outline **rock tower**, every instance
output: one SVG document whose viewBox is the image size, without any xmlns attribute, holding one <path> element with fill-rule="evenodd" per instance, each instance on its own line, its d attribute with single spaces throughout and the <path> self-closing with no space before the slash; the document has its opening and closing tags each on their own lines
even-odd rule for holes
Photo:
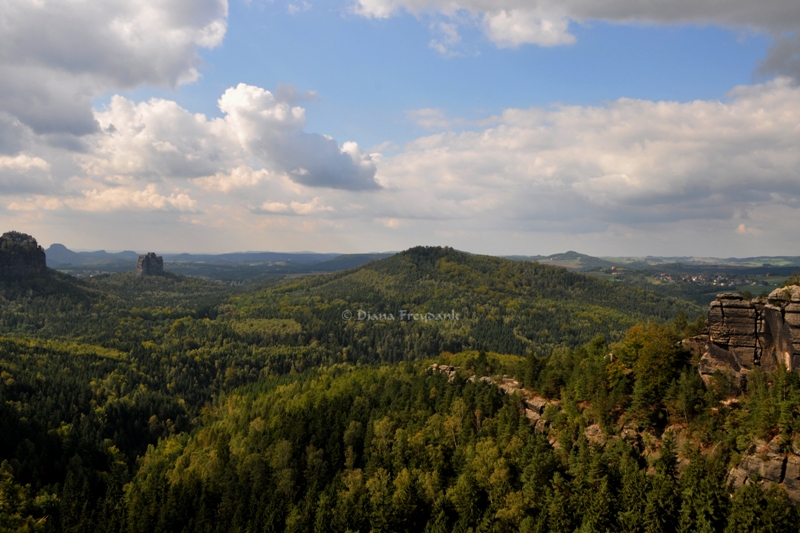
<svg viewBox="0 0 800 533">
<path fill-rule="evenodd" d="M 151 252 L 149 253 L 140 255 L 137 261 L 136 271 L 136 275 L 140 277 L 143 276 L 161 276 L 164 274 L 163 265 L 163 258 Z"/>
<path fill-rule="evenodd" d="M 15 279 L 41 275 L 46 273 L 46 256 L 43 249 L 32 236 L 14 231 L 9 231 L 0 236 L 0 279 Z"/>
</svg>

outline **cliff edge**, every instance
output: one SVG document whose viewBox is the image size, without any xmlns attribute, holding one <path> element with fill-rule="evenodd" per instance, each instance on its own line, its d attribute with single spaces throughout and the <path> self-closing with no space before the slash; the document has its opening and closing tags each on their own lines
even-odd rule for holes
<svg viewBox="0 0 800 533">
<path fill-rule="evenodd" d="M 715 371 L 719 371 L 730 376 L 737 388 L 742 389 L 748 372 L 757 366 L 768 372 L 776 370 L 779 364 L 790 370 L 800 370 L 800 286 L 789 286 L 774 290 L 769 296 L 746 300 L 741 295 L 733 293 L 719 294 L 709 307 L 708 318 L 708 334 L 685 340 L 684 345 L 693 351 L 702 353 L 698 367 L 701 376 L 707 385 Z"/>
</svg>

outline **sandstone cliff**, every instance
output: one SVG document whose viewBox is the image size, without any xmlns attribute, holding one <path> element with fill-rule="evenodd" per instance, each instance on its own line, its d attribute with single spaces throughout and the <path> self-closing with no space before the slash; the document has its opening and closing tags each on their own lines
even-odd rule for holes
<svg viewBox="0 0 800 533">
<path fill-rule="evenodd" d="M 731 493 L 743 485 L 754 483 L 765 485 L 778 484 L 785 488 L 790 499 L 794 503 L 800 502 L 800 454 L 800 442 L 796 441 L 791 442 L 791 451 L 784 451 L 785 446 L 781 446 L 781 436 L 777 436 L 772 441 L 768 442 L 757 440 L 745 451 L 739 464 L 728 473 L 727 483 Z"/>
<path fill-rule="evenodd" d="M 151 253 L 140 255 L 137 261 L 136 272 L 136 276 L 160 276 L 164 274 L 163 265 L 163 258 L 151 252 Z"/>
<path fill-rule="evenodd" d="M 687 339 L 683 344 L 693 351 L 702 353 L 698 368 L 702 378 L 707 384 L 715 372 L 719 371 L 732 377 L 735 385 L 742 387 L 747 373 L 757 366 L 766 371 L 774 371 L 779 364 L 790 370 L 800 370 L 800 286 L 790 286 L 777 289 L 764 298 L 746 300 L 740 295 L 732 293 L 720 294 L 710 306 L 708 317 L 708 335 Z"/>
<path fill-rule="evenodd" d="M 46 272 L 46 260 L 44 251 L 34 238 L 27 234 L 11 231 L 0 236 L 0 279 L 15 279 L 41 275 Z"/>
</svg>

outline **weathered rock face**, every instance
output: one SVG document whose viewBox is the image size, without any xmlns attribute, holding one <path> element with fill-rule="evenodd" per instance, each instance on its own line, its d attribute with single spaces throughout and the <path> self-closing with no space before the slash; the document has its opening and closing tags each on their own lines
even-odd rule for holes
<svg viewBox="0 0 800 533">
<path fill-rule="evenodd" d="M 745 452 L 738 466 L 729 471 L 727 484 L 729 491 L 733 492 L 743 485 L 752 483 L 769 484 L 782 484 L 787 491 L 790 500 L 796 503 L 800 501 L 800 456 L 792 452 L 782 452 L 779 442 L 781 437 L 775 437 L 771 442 L 757 441 Z"/>
<path fill-rule="evenodd" d="M 14 279 L 40 275 L 46 273 L 46 257 L 43 249 L 34 238 L 26 234 L 13 231 L 2 234 L 0 238 L 0 279 Z"/>
<path fill-rule="evenodd" d="M 137 261 L 136 272 L 136 276 L 160 276 L 164 274 L 163 265 L 163 258 L 151 252 L 151 253 L 140 255 Z"/>
<path fill-rule="evenodd" d="M 707 384 L 716 370 L 734 377 L 734 383 L 741 387 L 747 373 L 757 365 L 766 371 L 774 371 L 780 364 L 790 370 L 800 370 L 800 286 L 775 289 L 767 298 L 758 298 L 746 302 L 741 295 L 730 293 L 720 294 L 710 306 L 708 317 L 708 338 L 702 336 L 684 341 L 685 347 L 703 352 L 699 365 L 699 372 Z M 697 350 L 703 342 L 704 348 Z"/>
</svg>

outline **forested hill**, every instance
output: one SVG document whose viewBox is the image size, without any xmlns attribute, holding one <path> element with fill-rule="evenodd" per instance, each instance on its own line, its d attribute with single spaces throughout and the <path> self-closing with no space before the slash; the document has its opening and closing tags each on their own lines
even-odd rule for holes
<svg viewBox="0 0 800 533">
<path fill-rule="evenodd" d="M 38 337 L 79 340 L 128 351 L 148 340 L 154 340 L 164 328 L 169 329 L 175 320 L 185 317 L 201 318 L 215 315 L 217 307 L 235 293 L 229 286 L 169 273 L 163 276 L 137 278 L 133 272 L 87 278 L 78 278 L 48 269 L 40 275 L 17 279 L 0 279 L 0 334 L 31 335 Z"/>
<path fill-rule="evenodd" d="M 579 346 L 600 333 L 610 340 L 620 339 L 626 329 L 638 321 L 670 321 L 682 311 L 693 317 L 703 314 L 703 310 L 691 303 L 637 287 L 623 287 L 559 267 L 465 253 L 442 247 L 416 247 L 391 257 L 342 273 L 306 278 L 235 298 L 233 302 L 238 317 L 259 318 L 290 318 L 298 321 L 314 339 L 331 340 L 353 353 L 356 359 L 398 360 L 409 354 L 432 355 L 440 350 L 483 349 L 522 355 L 528 353 L 545 354 L 558 345 Z M 433 320 L 413 318 L 429 313 Z M 455 321 L 447 317 L 454 312 L 457 316 Z"/>
</svg>

